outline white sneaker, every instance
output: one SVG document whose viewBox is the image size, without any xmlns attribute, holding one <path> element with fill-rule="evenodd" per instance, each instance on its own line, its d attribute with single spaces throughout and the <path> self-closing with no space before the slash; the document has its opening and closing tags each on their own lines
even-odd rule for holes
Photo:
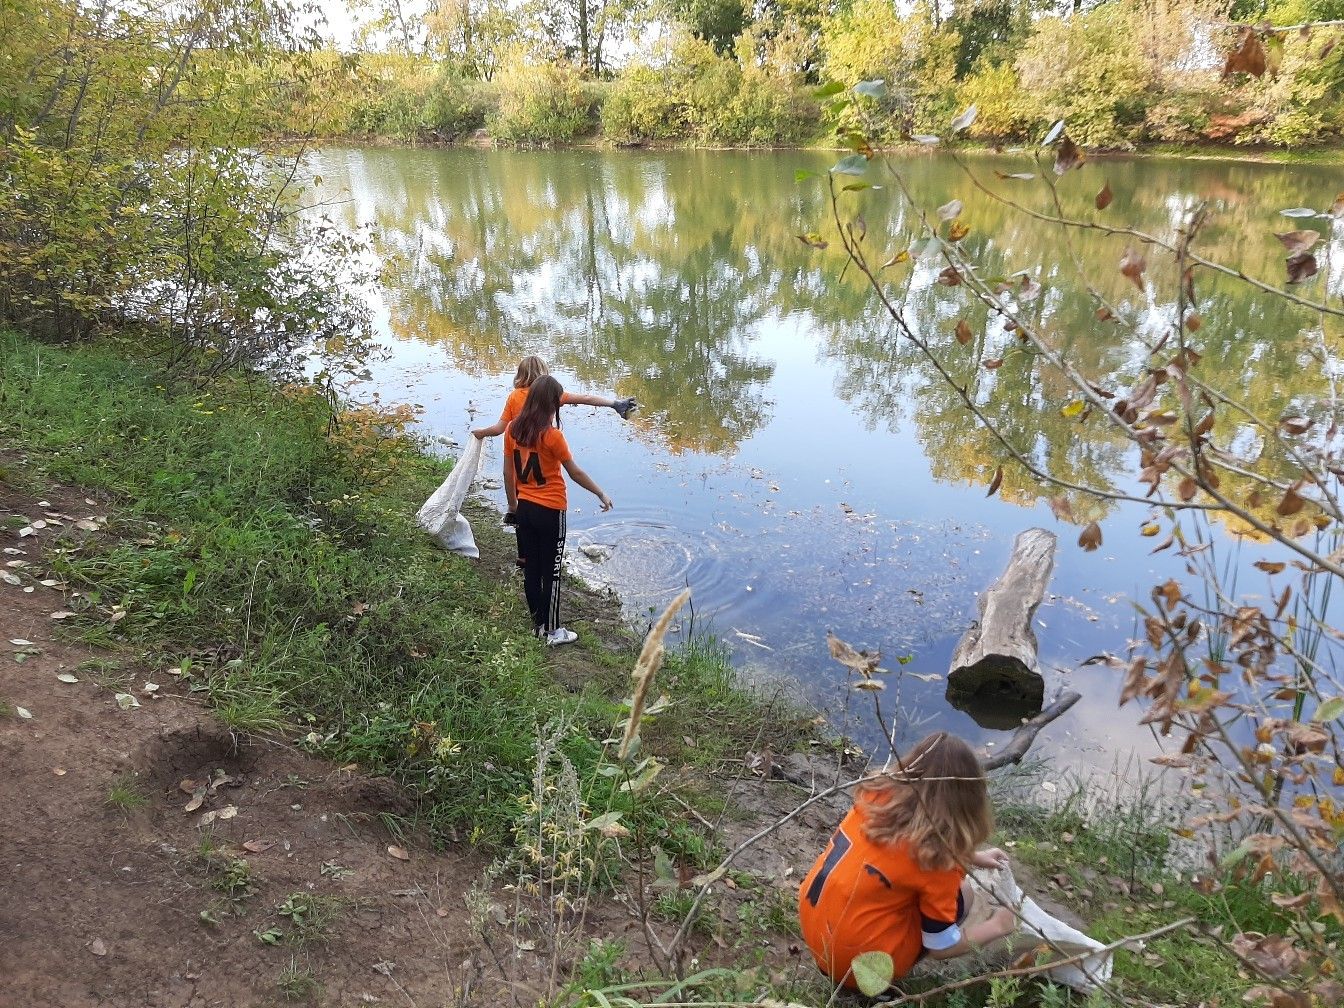
<svg viewBox="0 0 1344 1008">
<path fill-rule="evenodd" d="M 545 636 L 546 645 L 551 646 L 569 644 L 577 641 L 578 637 L 577 633 L 562 627 L 555 629 Z"/>
</svg>

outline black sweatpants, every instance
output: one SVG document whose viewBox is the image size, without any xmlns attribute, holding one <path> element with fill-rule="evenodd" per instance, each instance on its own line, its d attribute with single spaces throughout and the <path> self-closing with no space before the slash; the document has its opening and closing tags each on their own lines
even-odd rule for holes
<svg viewBox="0 0 1344 1008">
<path fill-rule="evenodd" d="M 516 511 L 516 531 L 518 548 L 522 558 L 525 595 L 535 628 L 549 632 L 560 626 L 559 613 L 560 582 L 566 534 L 566 511 L 546 507 L 527 500 L 519 500 Z"/>
</svg>

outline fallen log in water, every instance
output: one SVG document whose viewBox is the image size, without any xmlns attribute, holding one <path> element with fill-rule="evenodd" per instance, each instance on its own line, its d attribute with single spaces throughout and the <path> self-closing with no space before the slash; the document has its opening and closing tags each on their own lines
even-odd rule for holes
<svg viewBox="0 0 1344 1008">
<path fill-rule="evenodd" d="M 1037 715 L 1021 724 L 1007 745 L 992 755 L 983 752 L 979 754 L 982 767 L 986 772 L 1020 762 L 1031 746 L 1040 730 L 1070 709 L 1081 697 L 1080 693 L 1070 690 L 1062 692 L 1059 697 Z"/>
<path fill-rule="evenodd" d="M 1008 565 L 1002 574 L 979 598 L 979 618 L 962 637 L 953 653 L 948 679 L 947 700 L 955 706 L 969 712 L 982 726 L 1007 729 L 1040 712 L 1044 701 L 1044 680 L 1040 673 L 1036 639 L 1031 623 L 1052 574 L 1056 537 L 1049 531 L 1033 527 L 1017 535 Z"/>
</svg>

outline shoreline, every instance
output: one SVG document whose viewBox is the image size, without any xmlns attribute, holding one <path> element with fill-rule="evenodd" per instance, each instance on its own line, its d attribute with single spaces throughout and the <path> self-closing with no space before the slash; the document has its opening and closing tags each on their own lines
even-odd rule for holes
<svg viewBox="0 0 1344 1008">
<path fill-rule="evenodd" d="M 465 149 L 532 152 L 573 150 L 609 153 L 676 152 L 841 154 L 849 149 L 827 145 L 732 146 L 695 144 L 691 142 L 655 141 L 626 145 L 591 136 L 571 141 L 519 144 L 497 141 L 487 135 L 442 139 L 412 140 L 375 135 L 337 135 L 310 138 L 278 137 L 275 143 L 299 143 L 327 147 L 368 147 L 378 149 L 432 150 Z M 1175 145 L 1153 144 L 1130 149 L 1086 149 L 1088 160 L 1160 159 L 1278 165 L 1344 165 L 1344 145 L 1301 149 L 1210 144 Z M 948 150 L 983 156 L 1013 156 L 1000 144 L 959 142 L 955 147 L 922 145 L 914 142 L 875 149 L 878 155 L 928 154 Z M 1033 149 L 1026 144 L 1011 144 L 1024 150 Z"/>
</svg>

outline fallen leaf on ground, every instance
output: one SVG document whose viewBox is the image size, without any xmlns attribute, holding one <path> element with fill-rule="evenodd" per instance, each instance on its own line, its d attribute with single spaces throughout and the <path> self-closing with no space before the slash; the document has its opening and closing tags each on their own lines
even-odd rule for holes
<svg viewBox="0 0 1344 1008">
<path fill-rule="evenodd" d="M 77 677 L 70 673 L 61 673 L 56 676 L 57 680 L 63 683 L 72 684 L 77 683 L 80 681 Z"/>
<path fill-rule="evenodd" d="M 113 696 L 118 706 L 123 710 L 128 710 L 134 708 L 138 708 L 140 705 L 138 701 L 133 695 L 125 693 L 117 693 Z"/>
<path fill-rule="evenodd" d="M 32 646 L 33 642 L 25 639 L 17 638 L 19 639 L 12 639 L 8 642 L 13 645 L 21 647 Z"/>
<path fill-rule="evenodd" d="M 77 615 L 73 612 L 67 611 L 58 611 L 50 614 L 50 618 L 54 620 L 63 620 L 72 616 Z"/>
<path fill-rule="evenodd" d="M 259 840 L 251 840 L 243 842 L 242 847 L 249 852 L 259 854 L 264 852 L 274 846 L 274 842 Z"/>
<path fill-rule="evenodd" d="M 27 709 L 21 706 L 17 706 L 14 708 L 17 715 L 22 719 L 33 719 L 33 714 Z"/>
<path fill-rule="evenodd" d="M 405 861 L 410 861 L 410 854 L 402 847 L 395 845 L 389 845 L 387 848 L 387 853 L 398 860 Z"/>
<path fill-rule="evenodd" d="M 52 770 L 53 774 L 57 776 L 62 776 L 66 775 L 68 771 L 66 769 L 57 767 Z"/>
<path fill-rule="evenodd" d="M 101 938 L 92 940 L 89 947 L 91 953 L 96 956 L 105 956 L 107 953 L 107 946 Z"/>
</svg>

